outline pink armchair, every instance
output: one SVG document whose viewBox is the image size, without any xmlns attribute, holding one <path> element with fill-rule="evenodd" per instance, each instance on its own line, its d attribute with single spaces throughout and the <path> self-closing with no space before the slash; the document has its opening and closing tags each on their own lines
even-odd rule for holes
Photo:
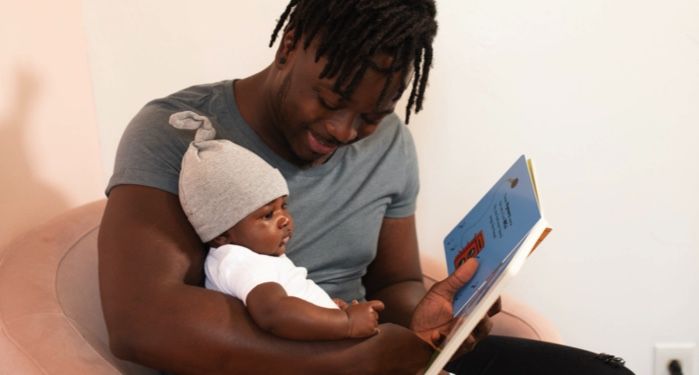
<svg viewBox="0 0 699 375">
<path fill-rule="evenodd" d="M 0 374 L 158 374 L 155 371 L 114 357 L 109 350 L 107 331 L 102 315 L 97 278 L 97 235 L 101 216 L 106 200 L 100 200 L 71 210 L 25 234 L 0 251 Z M 525 306 L 506 296 L 503 299 L 503 311 L 495 319 L 494 333 L 555 342 L 561 342 L 558 333 L 544 318 Z"/>
</svg>

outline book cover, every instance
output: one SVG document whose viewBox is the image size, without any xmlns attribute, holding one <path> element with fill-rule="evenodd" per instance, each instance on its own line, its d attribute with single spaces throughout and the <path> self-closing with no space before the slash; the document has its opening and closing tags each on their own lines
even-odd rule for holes
<svg viewBox="0 0 699 375">
<path fill-rule="evenodd" d="M 425 374 L 429 375 L 436 374 L 440 371 L 500 295 L 506 282 L 518 272 L 528 256 L 550 231 L 541 211 L 538 194 L 531 164 L 523 154 L 451 231 L 447 235 L 444 240 L 444 247 L 449 275 L 470 257 L 478 258 L 479 266 L 471 280 L 454 296 L 453 309 L 457 323 L 435 354 Z"/>
<path fill-rule="evenodd" d="M 534 184 L 527 160 L 523 154 L 466 215 L 446 237 L 444 241 L 444 246 L 449 274 L 453 273 L 456 268 L 470 257 L 476 257 L 479 262 L 479 268 L 468 284 L 456 294 L 454 302 L 454 313 L 458 314 L 467 307 L 469 302 L 474 303 L 479 292 L 487 289 L 488 281 L 496 277 L 499 269 L 503 269 L 509 257 L 529 232 L 542 217 Z"/>
</svg>

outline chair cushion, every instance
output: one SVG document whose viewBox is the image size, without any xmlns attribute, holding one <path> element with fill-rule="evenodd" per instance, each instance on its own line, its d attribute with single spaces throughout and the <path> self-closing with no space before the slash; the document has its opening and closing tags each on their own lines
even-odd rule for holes
<svg viewBox="0 0 699 375">
<path fill-rule="evenodd" d="M 97 230 L 105 202 L 101 200 L 72 210 L 20 237 L 0 251 L 0 349 L 3 359 L 0 363 L 0 373 L 44 374 L 48 373 L 83 374 L 155 374 L 156 372 L 116 358 L 109 351 L 105 324 L 102 317 L 97 276 Z"/>
</svg>

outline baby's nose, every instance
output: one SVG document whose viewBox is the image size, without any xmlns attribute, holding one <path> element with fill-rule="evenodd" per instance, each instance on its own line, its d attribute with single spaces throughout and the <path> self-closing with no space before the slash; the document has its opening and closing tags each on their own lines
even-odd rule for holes
<svg viewBox="0 0 699 375">
<path fill-rule="evenodd" d="M 284 215 L 280 217 L 280 218 L 278 221 L 278 226 L 279 228 L 283 228 L 290 224 L 290 219 L 288 216 Z"/>
</svg>

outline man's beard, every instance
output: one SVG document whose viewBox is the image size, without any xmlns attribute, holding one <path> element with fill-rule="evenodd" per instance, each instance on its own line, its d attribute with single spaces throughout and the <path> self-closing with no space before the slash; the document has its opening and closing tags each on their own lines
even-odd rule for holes
<svg viewBox="0 0 699 375">
<path fill-rule="evenodd" d="M 287 100 L 289 91 L 291 84 L 291 74 L 287 74 L 284 78 L 275 96 L 276 99 L 275 104 L 275 111 L 277 115 L 275 119 L 275 127 L 283 133 L 284 128 L 289 125 L 289 116 L 285 108 L 284 104 Z"/>
<path fill-rule="evenodd" d="M 287 132 L 295 130 L 288 127 L 292 126 L 292 121 L 291 111 L 288 104 L 288 97 L 292 81 L 290 73 L 285 76 L 279 88 L 274 97 L 273 110 L 275 114 L 274 119 L 274 126 L 276 131 L 283 146 L 290 152 L 290 156 L 297 161 L 291 161 L 295 164 L 305 164 L 307 161 L 300 158 L 296 153 L 296 151 L 290 141 L 290 134 Z"/>
</svg>

